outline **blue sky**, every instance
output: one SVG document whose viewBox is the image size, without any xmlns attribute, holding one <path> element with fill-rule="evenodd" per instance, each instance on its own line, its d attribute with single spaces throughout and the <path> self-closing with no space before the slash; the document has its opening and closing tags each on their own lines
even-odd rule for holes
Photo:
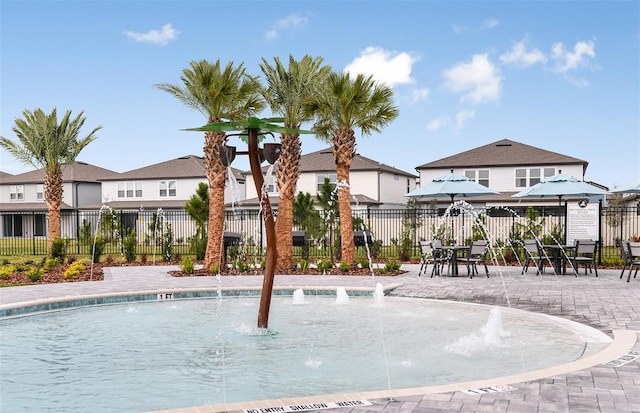
<svg viewBox="0 0 640 413">
<path fill-rule="evenodd" d="M 363 137 L 358 134 L 358 153 L 414 174 L 416 166 L 505 138 L 589 161 L 585 178 L 613 188 L 640 176 L 640 1 L 281 1 L 0 1 L 0 79 L 0 134 L 14 140 L 13 125 L 25 109 L 85 112 L 85 132 L 100 124 L 99 138 L 83 151 L 78 160 L 121 172 L 189 154 L 202 155 L 203 135 L 180 130 L 205 124 L 206 119 L 152 85 L 162 82 L 178 83 L 181 71 L 197 60 L 243 63 L 250 74 L 259 75 L 261 58 L 319 56 L 336 71 L 364 72 L 393 87 L 400 116 L 381 133 Z M 14 174 L 29 170 L 0 149 L 0 170 Z M 303 154 L 328 147 L 313 136 L 303 136 Z M 232 165 L 243 170 L 249 166 L 241 157 Z"/>
</svg>

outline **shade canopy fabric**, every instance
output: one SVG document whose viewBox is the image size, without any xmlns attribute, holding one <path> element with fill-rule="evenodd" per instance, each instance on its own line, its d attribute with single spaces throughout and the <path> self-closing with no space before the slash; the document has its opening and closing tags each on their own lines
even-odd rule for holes
<svg viewBox="0 0 640 413">
<path fill-rule="evenodd" d="M 575 196 L 582 196 L 605 195 L 605 190 L 580 180 L 573 176 L 560 173 L 546 179 L 511 196 L 517 198 L 541 198 L 550 197 Z"/>
<path fill-rule="evenodd" d="M 406 197 L 413 198 L 431 197 L 435 198 L 447 196 L 451 198 L 451 203 L 455 197 L 467 197 L 498 194 L 499 193 L 468 179 L 465 175 L 455 174 L 451 169 L 451 173 L 434 179 L 429 183 L 405 195 Z"/>
<path fill-rule="evenodd" d="M 614 189 L 609 192 L 616 193 L 630 193 L 628 194 L 636 193 L 640 193 L 640 178 L 638 178 L 633 182 L 631 183 Z"/>
</svg>

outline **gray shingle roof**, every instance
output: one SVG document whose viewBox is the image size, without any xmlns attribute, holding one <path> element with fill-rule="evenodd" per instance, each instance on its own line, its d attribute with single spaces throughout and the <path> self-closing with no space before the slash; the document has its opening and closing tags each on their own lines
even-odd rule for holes
<svg viewBox="0 0 640 413">
<path fill-rule="evenodd" d="M 336 168 L 334 159 L 329 147 L 312 153 L 302 155 L 300 159 L 300 172 L 335 172 Z M 417 177 L 417 175 L 396 168 L 376 161 L 356 153 L 352 161 L 350 171 L 381 171 L 411 177 Z M 261 168 L 264 173 L 269 167 L 268 165 Z M 252 171 L 245 171 L 244 175 L 250 175 Z M 274 170 L 277 170 L 277 163 Z"/>
<path fill-rule="evenodd" d="M 476 167 L 491 167 L 506 166 L 529 165 L 550 165 L 583 164 L 583 171 L 588 165 L 587 161 L 553 152 L 507 139 L 503 139 L 498 141 L 463 152 L 418 166 L 416 169 L 430 169 Z"/>
<path fill-rule="evenodd" d="M 204 160 L 202 157 L 191 155 L 181 157 L 132 170 L 110 177 L 103 179 L 103 181 L 124 180 L 164 179 L 177 178 L 201 178 L 206 179 Z M 244 180 L 244 177 L 239 169 L 231 168 L 236 178 Z"/>
<path fill-rule="evenodd" d="M 96 182 L 108 176 L 118 175 L 117 172 L 103 168 L 83 162 L 77 161 L 70 164 L 63 166 L 63 182 Z M 42 183 L 44 180 L 44 170 L 40 169 L 15 175 L 10 175 L 2 177 L 1 184 L 15 184 Z"/>
</svg>

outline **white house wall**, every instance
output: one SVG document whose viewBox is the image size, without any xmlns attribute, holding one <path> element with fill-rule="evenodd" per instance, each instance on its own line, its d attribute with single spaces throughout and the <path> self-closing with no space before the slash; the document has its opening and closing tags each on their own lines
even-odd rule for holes
<svg viewBox="0 0 640 413">
<path fill-rule="evenodd" d="M 558 174 L 561 169 L 563 174 L 572 175 L 579 179 L 583 179 L 583 169 L 581 164 L 579 165 L 547 165 L 543 166 L 537 165 L 523 165 L 504 167 L 488 167 L 466 168 L 460 168 L 454 169 L 454 173 L 464 175 L 465 170 L 473 169 L 478 170 L 489 170 L 489 178 L 490 188 L 499 192 L 511 192 L 523 190 L 524 188 L 514 186 L 516 180 L 515 173 L 516 169 L 544 168 L 553 167 Z M 441 169 L 423 169 L 419 170 L 421 184 L 425 185 L 434 179 L 441 177 L 450 173 L 450 168 L 443 168 Z"/>
<path fill-rule="evenodd" d="M 395 174 L 388 172 L 382 172 L 380 175 L 380 201 L 386 204 L 406 204 L 407 200 L 405 196 L 408 192 L 413 191 L 416 187 L 415 178 L 402 175 Z M 409 191 L 406 190 L 408 186 Z"/>
<path fill-rule="evenodd" d="M 169 181 L 173 179 L 151 180 L 134 180 L 112 181 L 106 181 L 102 183 L 102 199 L 98 202 L 129 201 L 162 201 L 181 200 L 188 201 L 195 193 L 200 182 L 207 184 L 206 178 L 190 178 L 188 179 L 176 179 L 176 196 L 160 196 L 159 185 L 160 181 Z M 124 182 L 142 182 L 142 197 L 117 198 L 118 183 Z M 225 190 L 225 202 L 230 202 L 245 199 L 245 184 L 239 181 L 234 191 L 228 180 Z"/>
</svg>

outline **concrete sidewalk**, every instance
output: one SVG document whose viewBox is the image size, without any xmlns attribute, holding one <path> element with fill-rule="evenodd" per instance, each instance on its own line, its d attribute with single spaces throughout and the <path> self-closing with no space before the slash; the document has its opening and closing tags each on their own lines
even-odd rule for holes
<svg viewBox="0 0 640 413">
<path fill-rule="evenodd" d="M 535 276 L 533 272 L 521 276 L 519 267 L 490 267 L 491 277 L 478 276 L 472 279 L 465 277 L 417 277 L 419 265 L 402 265 L 406 273 L 396 277 L 344 276 L 335 275 L 313 276 L 278 275 L 275 279 L 275 287 L 333 286 L 374 288 L 376 283 L 394 287 L 388 294 L 398 296 L 443 299 L 509 307 L 557 316 L 589 325 L 611 336 L 618 330 L 637 336 L 640 331 L 640 278 L 632 279 L 630 283 L 619 279 L 620 270 L 599 270 L 599 277 L 581 274 L 577 278 L 572 275 L 557 276 L 546 274 Z M 604 363 L 563 374 L 511 383 L 509 391 L 472 395 L 459 391 L 439 392 L 367 399 L 374 404 L 370 406 L 335 408 L 335 412 L 509 412 L 640 412 L 640 358 L 625 363 Z M 217 288 L 217 277 L 173 277 L 167 272 L 178 268 L 163 266 L 149 267 L 119 267 L 105 268 L 105 281 L 26 286 L 0 289 L 0 308 L 53 298 L 141 291 L 198 288 Z M 262 276 L 222 276 L 221 281 L 222 287 L 261 287 Z M 171 412 L 195 412 L 216 411 L 213 406 L 199 408 L 179 409 Z M 629 355 L 640 354 L 640 344 L 635 342 Z"/>
</svg>

